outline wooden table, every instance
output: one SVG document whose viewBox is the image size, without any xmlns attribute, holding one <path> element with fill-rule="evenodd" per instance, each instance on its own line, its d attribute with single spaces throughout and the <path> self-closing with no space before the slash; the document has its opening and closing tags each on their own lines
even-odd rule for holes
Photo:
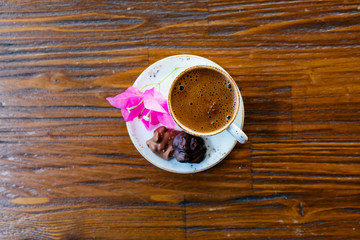
<svg viewBox="0 0 360 240">
<path fill-rule="evenodd" d="M 337 239 L 360 239 L 360 1 L 249 1 L 100 1 L 2 0 L 0 4 L 0 129 L 0 239 Z M 183 175 L 166 172 L 152 165 L 139 154 L 130 140 L 120 111 L 110 106 L 104 98 L 124 92 L 147 66 L 162 58 L 176 54 L 195 54 L 211 59 L 222 66 L 233 76 L 242 92 L 246 113 L 244 131 L 249 135 L 249 142 L 244 145 L 238 144 L 227 158 L 211 169 L 197 174 Z"/>
</svg>

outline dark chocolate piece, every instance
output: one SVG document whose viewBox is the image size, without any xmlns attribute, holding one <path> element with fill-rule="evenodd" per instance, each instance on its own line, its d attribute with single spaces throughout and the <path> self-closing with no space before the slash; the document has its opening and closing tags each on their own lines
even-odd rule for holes
<svg viewBox="0 0 360 240">
<path fill-rule="evenodd" d="M 200 137 L 197 137 L 189 134 L 185 132 L 181 132 L 181 133 L 177 135 L 173 141 L 174 155 L 174 156 L 177 160 L 177 161 L 185 163 L 185 162 L 192 163 L 200 163 L 205 157 L 206 152 L 207 150 L 205 145 L 205 141 Z"/>
<path fill-rule="evenodd" d="M 169 160 L 173 155 L 174 150 L 172 145 L 174 137 L 180 133 L 181 132 L 171 129 L 167 129 L 166 127 L 162 126 L 161 126 L 154 131 L 154 136 L 150 139 L 146 141 L 147 146 L 151 149 L 150 150 L 160 157 L 166 160 Z"/>
</svg>

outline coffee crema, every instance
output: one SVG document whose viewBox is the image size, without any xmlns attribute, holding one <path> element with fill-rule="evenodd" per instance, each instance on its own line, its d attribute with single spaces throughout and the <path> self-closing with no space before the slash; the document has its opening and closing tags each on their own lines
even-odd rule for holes
<svg viewBox="0 0 360 240">
<path fill-rule="evenodd" d="M 171 99 L 171 109 L 173 116 L 177 121 L 181 125 L 191 131 L 201 134 L 207 135 L 217 131 L 225 126 L 235 118 L 236 98 L 237 100 L 236 88 L 230 80 L 224 75 L 217 71 L 210 68 L 196 68 L 183 73 L 172 86 L 170 95 Z"/>
</svg>

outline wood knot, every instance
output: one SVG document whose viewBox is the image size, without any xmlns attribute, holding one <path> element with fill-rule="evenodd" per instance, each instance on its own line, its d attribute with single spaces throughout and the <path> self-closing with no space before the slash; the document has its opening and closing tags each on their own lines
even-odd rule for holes
<svg viewBox="0 0 360 240">
<path fill-rule="evenodd" d="M 52 91 L 58 92 L 59 91 L 63 91 L 69 89 L 76 88 L 81 85 L 77 82 L 69 78 L 64 72 L 57 71 L 55 72 L 50 72 L 42 75 L 35 79 L 33 79 L 34 83 L 32 86 L 36 86 L 40 88 L 46 89 Z"/>
<path fill-rule="evenodd" d="M 61 80 L 65 78 L 65 75 L 63 73 L 57 72 L 52 74 L 51 74 L 50 78 L 50 82 L 52 82 L 54 84 L 59 84 L 61 82 L 63 81 Z"/>
</svg>

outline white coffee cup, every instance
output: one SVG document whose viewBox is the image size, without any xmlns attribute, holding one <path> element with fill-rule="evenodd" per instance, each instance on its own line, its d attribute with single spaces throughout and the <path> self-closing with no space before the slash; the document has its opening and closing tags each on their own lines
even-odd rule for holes
<svg viewBox="0 0 360 240">
<path fill-rule="evenodd" d="M 226 72 L 216 67 L 208 65 L 193 65 L 182 70 L 174 79 L 170 88 L 168 98 L 168 104 L 170 113 L 172 117 L 179 127 L 190 134 L 198 136 L 210 136 L 218 134 L 224 131 L 228 131 L 237 141 L 241 143 L 245 143 L 248 139 L 248 138 L 241 128 L 234 123 L 234 121 L 239 111 L 242 106 L 240 103 L 241 99 L 241 94 L 239 89 L 236 83 L 230 75 Z M 188 126 L 178 119 L 174 111 L 172 103 L 172 94 L 175 90 L 178 84 L 178 81 L 186 74 L 193 70 L 197 70 L 200 69 L 205 69 L 210 71 L 214 71 L 221 74 L 231 85 L 235 93 L 235 103 L 234 110 L 229 121 L 222 125 L 212 131 L 202 132 L 197 131 Z M 208 83 L 211 84 L 211 82 Z"/>
</svg>

